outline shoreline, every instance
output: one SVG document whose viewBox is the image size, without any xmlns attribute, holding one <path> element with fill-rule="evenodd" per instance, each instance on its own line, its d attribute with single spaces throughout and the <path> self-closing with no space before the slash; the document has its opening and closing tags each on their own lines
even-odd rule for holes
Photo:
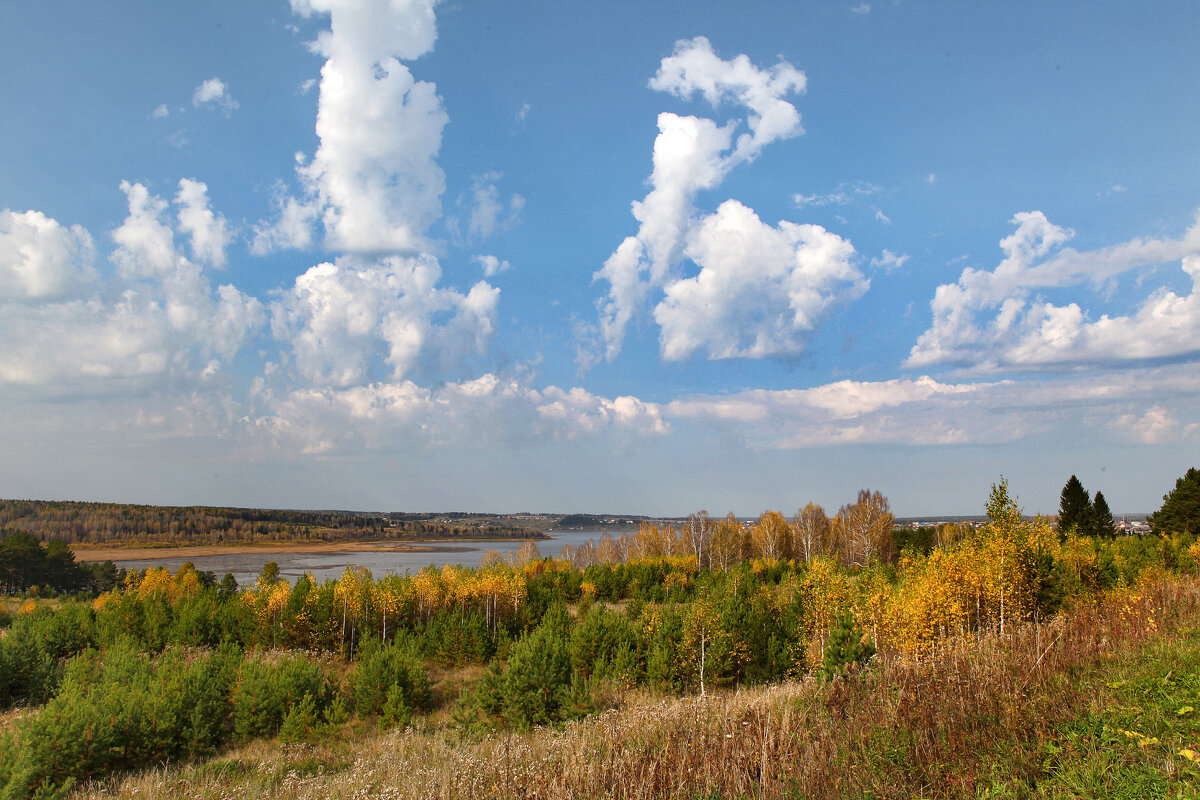
<svg viewBox="0 0 1200 800">
<path fill-rule="evenodd" d="M 394 540 L 380 540 L 368 542 L 285 542 L 266 544 L 188 545 L 175 547 L 97 547 L 70 545 L 77 562 L 137 561 L 230 555 L 295 554 L 320 554 L 344 552 L 417 552 L 440 553 L 471 552 L 492 541 L 525 541 L 521 540 L 468 540 L 470 544 L 450 544 L 443 541 L 431 542 L 426 545 L 418 542 L 397 544 Z M 528 540 L 537 543 L 546 539 Z"/>
</svg>

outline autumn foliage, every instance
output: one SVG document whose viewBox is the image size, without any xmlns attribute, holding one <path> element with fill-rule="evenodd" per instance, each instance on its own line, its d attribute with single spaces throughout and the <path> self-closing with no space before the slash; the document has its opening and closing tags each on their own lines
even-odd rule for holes
<svg viewBox="0 0 1200 800">
<path fill-rule="evenodd" d="M 984 525 L 937 532 L 941 542 L 901 549 L 886 497 L 866 489 L 831 518 L 811 503 L 791 518 L 770 510 L 748 524 L 699 512 L 677 527 L 652 525 L 543 557 L 529 541 L 509 559 L 491 558 L 476 570 L 453 566 L 380 577 L 348 567 L 340 578 L 319 583 L 306 575 L 291 585 L 269 566 L 254 585 L 240 589 L 186 566 L 173 573 L 160 569 L 129 572 L 121 584 L 86 603 L 64 602 L 56 610 L 34 601 L 17 613 L 0 643 L 0 704 L 43 708 L 0 737 L 0 749 L 19 770 L 0 773 L 0 785 L 16 797 L 140 763 L 141 755 L 121 761 L 92 748 L 85 735 L 116 703 L 153 716 L 134 752 L 154 759 L 195 757 L 234 742 L 278 735 L 292 741 L 324 736 L 351 718 L 385 726 L 405 725 L 440 702 L 467 737 L 499 727 L 520 730 L 580 718 L 607 707 L 630 691 L 707 696 L 731 688 L 872 669 L 872 664 L 930 664 L 948 651 L 1052 629 L 1063 608 L 1082 609 L 1128 601 L 1133 607 L 1144 587 L 1172 572 L 1194 574 L 1200 550 L 1191 536 L 1102 539 L 1059 534 L 1042 518 L 1025 518 L 1003 480 L 991 489 Z M 455 697 L 436 696 L 429 672 L 471 665 L 483 675 Z M 71 736 L 70 759 L 42 763 L 60 728 Z M 125 688 L 106 689 L 109 674 L 137 677 Z M 206 723 L 185 710 L 204 703 Z M 184 706 L 155 705 L 154 692 Z M 1141 613 L 1142 625 L 1154 625 L 1153 613 Z"/>
</svg>

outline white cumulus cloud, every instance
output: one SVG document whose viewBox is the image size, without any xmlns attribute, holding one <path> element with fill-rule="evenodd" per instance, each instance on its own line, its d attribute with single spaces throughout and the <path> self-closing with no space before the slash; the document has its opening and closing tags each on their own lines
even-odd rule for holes
<svg viewBox="0 0 1200 800">
<path fill-rule="evenodd" d="M 302 15 L 329 14 L 330 26 L 311 46 L 326 59 L 321 71 L 316 132 L 321 142 L 312 159 L 296 168 L 305 195 L 280 201 L 281 219 L 258 225 L 255 246 L 259 252 L 279 246 L 305 246 L 313 236 L 297 229 L 319 221 L 328 249 L 365 253 L 395 252 L 414 253 L 425 250 L 425 232 L 441 213 L 440 197 L 445 187 L 444 175 L 436 160 L 447 115 L 432 83 L 416 80 L 402 60 L 413 60 L 430 51 L 436 38 L 435 0 L 405 0 L 361 2 L 354 0 L 293 0 L 293 9 Z"/>
<path fill-rule="evenodd" d="M 854 248 L 845 240 L 817 225 L 798 225 L 783 220 L 776 229 L 762 222 L 750 209 L 731 199 L 691 232 L 686 255 L 701 268 L 697 275 L 669 283 L 653 315 L 660 326 L 663 357 L 669 360 L 683 359 L 702 348 L 711 359 L 787 356 L 802 353 L 808 336 L 820 327 L 834 306 L 860 297 L 870 284 L 853 265 Z"/>
<path fill-rule="evenodd" d="M 0 213 L 0 300 L 27 298 L 44 299 L 78 295 L 96 281 L 96 273 L 92 266 L 94 247 L 91 236 L 80 226 L 65 227 L 38 211 L 14 212 L 6 209 Z"/>
<path fill-rule="evenodd" d="M 507 260 L 502 260 L 493 255 L 476 255 L 472 257 L 472 261 L 481 267 L 485 277 L 492 277 L 511 268 L 511 264 Z"/>
<path fill-rule="evenodd" d="M 180 207 L 178 214 L 179 228 L 190 236 L 192 253 L 194 258 L 217 267 L 223 267 L 226 263 L 226 248 L 232 239 L 232 235 L 224 216 L 214 212 L 209 207 L 206 184 L 195 180 L 181 179 L 175 201 Z"/>
<path fill-rule="evenodd" d="M 806 90 L 805 74 L 783 61 L 768 69 L 759 69 L 743 54 L 726 61 L 718 57 L 705 37 L 677 42 L 674 53 L 662 60 L 660 68 L 649 84 L 653 89 L 669 92 L 687 101 L 699 93 L 714 109 L 729 103 L 745 116 L 720 125 L 713 119 L 664 112 L 658 116 L 659 133 L 654 144 L 650 192 L 631 206 L 639 225 L 638 234 L 626 238 L 593 276 L 608 283 L 608 294 L 597 303 L 605 357 L 611 360 L 619 353 L 629 321 L 643 308 L 647 294 L 673 280 L 691 230 L 697 226 L 693 204 L 699 192 L 715 188 L 734 166 L 754 160 L 767 144 L 803 133 L 799 112 L 784 97 Z"/>
<path fill-rule="evenodd" d="M 1178 438 L 1181 426 L 1167 409 L 1159 405 L 1154 405 L 1143 412 L 1119 415 L 1111 424 L 1111 428 L 1119 434 L 1132 441 L 1144 444 L 1157 444 Z M 1189 426 L 1194 430 L 1196 426 Z"/>
<path fill-rule="evenodd" d="M 372 380 L 376 360 L 388 364 L 390 379 L 401 379 L 422 365 L 448 369 L 485 352 L 494 329 L 499 290 L 480 280 L 466 294 L 436 286 L 442 273 L 435 258 L 425 255 L 417 257 L 392 256 L 368 261 L 347 257 L 312 267 L 296 279 L 295 284 L 272 306 L 272 328 L 276 337 L 287 343 L 299 373 L 312 384 L 341 387 L 364 384 Z"/>
<path fill-rule="evenodd" d="M 79 227 L 65 228 L 37 212 L 25 212 L 12 231 L 0 232 L 0 282 L 18 273 L 25 291 L 0 296 L 0 337 L 7 345 L 0 349 L 0 382 L 59 392 L 103 393 L 134 382 L 177 380 L 186 383 L 206 379 L 236 354 L 265 321 L 261 303 L 229 285 L 213 288 L 202 264 L 189 260 L 176 246 L 167 203 L 141 184 L 122 182 L 130 213 L 112 235 L 116 247 L 109 257 L 118 269 L 108 281 L 99 279 L 91 265 L 92 238 Z M 202 183 L 184 180 L 180 187 L 180 232 L 193 238 L 193 247 L 211 262 L 217 257 L 211 229 L 220 215 L 207 216 L 207 197 Z M 22 258 L 12 264 L 4 255 L 14 236 L 25 241 L 17 249 Z"/>
<path fill-rule="evenodd" d="M 884 249 L 878 257 L 872 257 L 869 263 L 872 268 L 883 270 L 885 272 L 890 272 L 903 266 L 906 262 L 910 260 L 910 256 L 906 254 L 898 254 L 888 249 Z"/>
<path fill-rule="evenodd" d="M 1154 442 L 1200 434 L 1200 411 L 1194 403 L 1200 376 L 1186 364 L 1158 368 L 1095 372 L 1020 381 L 1008 380 L 949 383 L 927 377 L 878 381 L 843 380 L 806 389 L 786 390 L 748 390 L 727 395 L 698 395 L 679 398 L 661 407 L 663 418 L 680 428 L 686 424 L 714 427 L 756 449 L 797 449 L 842 444 L 891 443 L 917 445 L 1005 443 L 1067 430 L 1089 431 L 1097 440 Z"/>
<path fill-rule="evenodd" d="M 607 438 L 619 447 L 670 433 L 660 406 L 631 397 L 605 398 L 580 388 L 562 389 L 552 386 L 540 390 L 513 379 L 487 373 L 471 380 L 425 388 L 409 380 L 375 382 L 351 387 L 299 388 L 276 393 L 268 389 L 263 392 L 264 411 L 252 419 L 252 430 L 278 447 L 319 455 L 369 451 L 389 451 L 450 445 L 528 444 L 540 441 L 577 441 L 587 438 Z"/>
<path fill-rule="evenodd" d="M 1133 364 L 1160 359 L 1192 359 L 1200 354 L 1200 220 L 1181 239 L 1136 240 L 1084 253 L 1063 246 L 1075 233 L 1052 223 L 1040 212 L 1024 212 L 1012 218 L 1018 229 L 999 243 L 1005 257 L 993 271 L 966 268 L 956 283 L 939 286 L 931 303 L 933 323 L 913 347 L 905 366 L 920 368 L 941 364 L 981 373 L 1019 369 L 1070 369 L 1085 365 Z M 1164 287 L 1151 292 L 1129 316 L 1102 315 L 1094 319 L 1077 301 L 1059 306 L 1034 295 L 1035 290 L 1089 285 L 1100 289 L 1124 272 L 1146 269 L 1176 260 L 1192 282 L 1191 293 L 1183 297 Z"/>
</svg>

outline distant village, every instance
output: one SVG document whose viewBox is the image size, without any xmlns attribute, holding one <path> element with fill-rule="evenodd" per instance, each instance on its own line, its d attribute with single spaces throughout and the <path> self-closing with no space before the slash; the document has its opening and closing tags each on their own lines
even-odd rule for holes
<svg viewBox="0 0 1200 800">
<path fill-rule="evenodd" d="M 561 514 L 546 513 L 472 514 L 458 512 L 447 514 L 405 515 L 388 515 L 383 518 L 387 527 L 400 527 L 404 522 L 396 517 L 418 516 L 432 523 L 484 528 L 499 526 L 536 529 L 543 531 L 621 530 L 636 531 L 641 523 L 675 526 L 684 524 L 686 517 L 663 517 L 655 518 L 619 515 Z M 897 518 L 896 527 L 910 530 L 935 529 L 950 524 L 978 529 L 987 523 L 986 516 L 923 518 Z M 1124 515 L 1114 523 L 1119 534 L 1126 535 L 1146 535 L 1151 533 L 1151 528 L 1144 515 Z M 751 526 L 757 519 L 753 517 L 738 517 L 740 522 Z M 1057 524 L 1057 515 L 1045 517 L 1053 524 Z"/>
<path fill-rule="evenodd" d="M 976 529 L 980 528 L 987 522 L 986 518 L 980 517 L 973 517 L 969 519 L 906 519 L 897 521 L 897 527 L 901 527 L 916 530 L 931 528 L 935 529 L 948 524 L 963 525 Z M 1119 534 L 1126 535 L 1146 535 L 1151 533 L 1151 527 L 1143 515 L 1124 515 L 1120 520 L 1115 522 L 1115 526 Z M 1050 516 L 1046 518 L 1053 524 L 1057 524 L 1057 516 Z"/>
</svg>

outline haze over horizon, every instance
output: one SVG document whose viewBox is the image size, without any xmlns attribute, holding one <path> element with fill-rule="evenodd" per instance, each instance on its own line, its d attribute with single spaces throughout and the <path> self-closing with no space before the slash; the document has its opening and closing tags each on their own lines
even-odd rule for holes
<svg viewBox="0 0 1200 800">
<path fill-rule="evenodd" d="M 90 4 L 18 2 L 2 8 L 0 143 L 0 496 L 161 504 L 396 511 L 465 508 L 675 516 L 793 510 L 813 500 L 832 513 L 866 487 L 884 492 L 898 517 L 982 514 L 991 484 L 1004 476 L 1026 512 L 1052 514 L 1071 473 L 1122 513 L 1149 513 L 1198 458 L 1200 399 L 1200 10 L 1193 3 L 820 3 L 490 4 L 412 0 Z"/>
</svg>

